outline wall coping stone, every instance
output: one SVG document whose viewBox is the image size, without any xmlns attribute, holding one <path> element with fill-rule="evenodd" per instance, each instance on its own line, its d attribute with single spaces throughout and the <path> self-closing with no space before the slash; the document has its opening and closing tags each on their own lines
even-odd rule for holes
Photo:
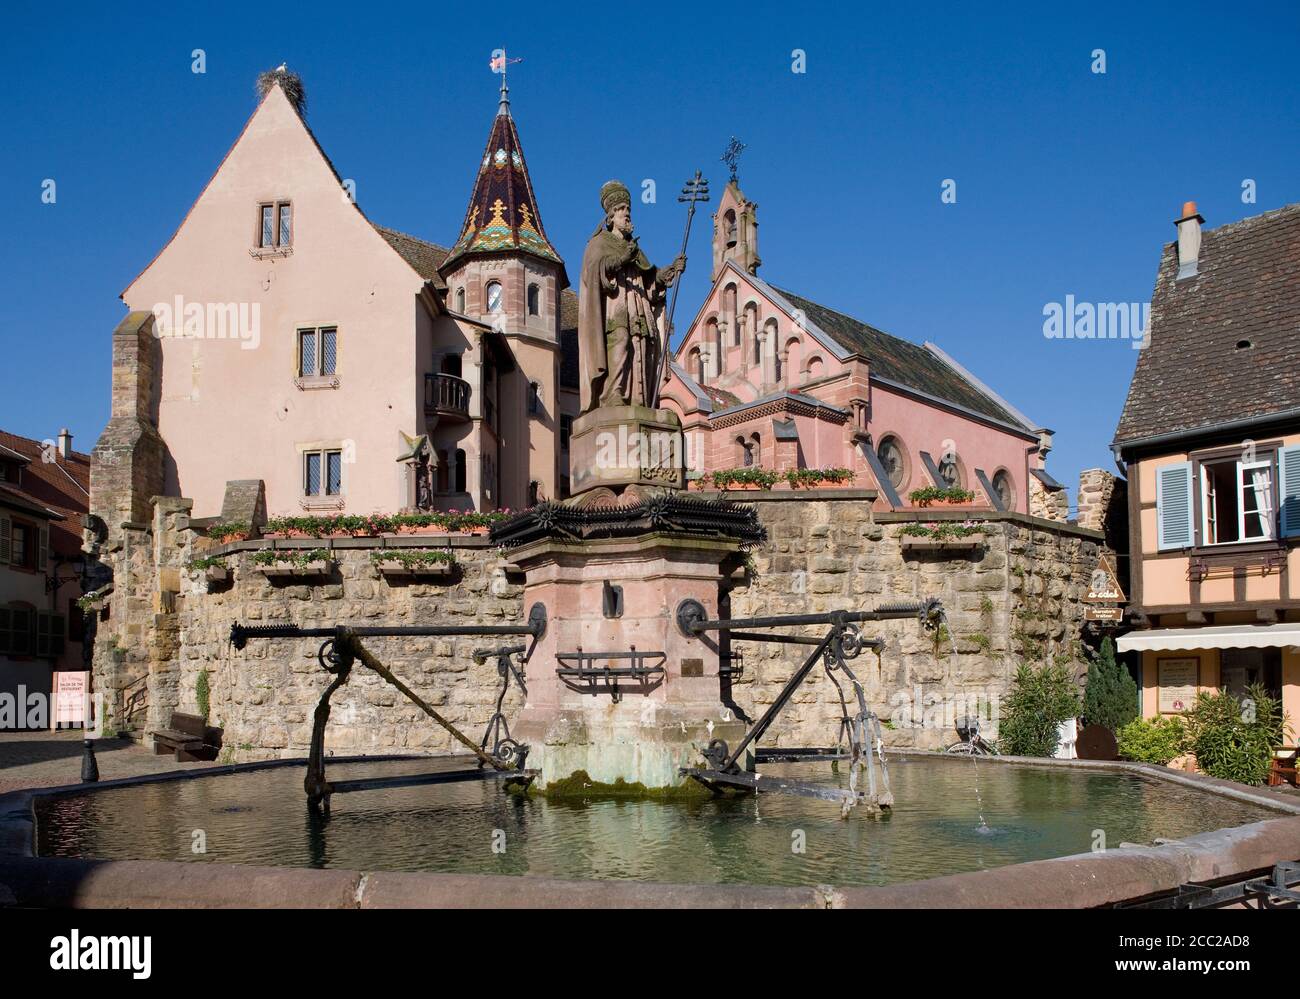
<svg viewBox="0 0 1300 999">
<path fill-rule="evenodd" d="M 1101 542 L 1105 540 L 1104 532 L 1082 527 L 1076 524 L 1037 517 L 1013 511 L 972 511 L 968 509 L 948 510 L 940 507 L 898 511 L 878 512 L 873 516 L 877 523 L 908 523 L 930 521 L 954 521 L 977 520 L 985 522 L 1003 522 L 1012 523 L 1038 530 L 1064 534 Z"/>
</svg>

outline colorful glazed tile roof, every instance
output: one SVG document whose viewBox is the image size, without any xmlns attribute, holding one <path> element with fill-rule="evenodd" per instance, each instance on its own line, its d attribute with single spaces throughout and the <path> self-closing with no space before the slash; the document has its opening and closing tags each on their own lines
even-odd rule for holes
<svg viewBox="0 0 1300 999">
<path fill-rule="evenodd" d="M 561 258 L 546 238 L 516 127 L 504 100 L 494 121 L 476 179 L 461 233 L 440 269 L 444 275 L 462 257 L 470 254 L 502 252 L 525 252 L 546 260 L 561 262 Z"/>
</svg>

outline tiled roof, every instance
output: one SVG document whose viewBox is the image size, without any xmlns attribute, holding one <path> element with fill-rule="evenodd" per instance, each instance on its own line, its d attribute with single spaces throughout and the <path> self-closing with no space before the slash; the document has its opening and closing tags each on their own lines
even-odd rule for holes
<svg viewBox="0 0 1300 999">
<path fill-rule="evenodd" d="M 51 522 L 50 541 L 51 549 L 61 555 L 74 556 L 80 552 L 82 544 L 80 516 L 88 511 L 90 466 L 90 455 L 73 451 L 68 459 L 58 456 L 51 462 L 41 460 L 46 446 L 41 442 L 0 431 L 0 445 L 29 459 L 29 463 L 23 467 L 21 490 L 8 483 L 2 491 L 10 498 L 53 511 L 63 516 L 64 520 Z"/>
<path fill-rule="evenodd" d="M 444 263 L 444 271 L 466 253 L 523 252 L 559 263 L 561 259 L 545 235 L 516 127 L 504 101 L 495 118 L 476 178 L 460 235 Z"/>
<path fill-rule="evenodd" d="M 1141 351 L 1115 438 L 1118 443 L 1254 419 L 1300 407 L 1300 212 L 1300 203 L 1203 232 L 1196 276 L 1175 280 L 1178 267 L 1176 242 L 1164 246 L 1149 316 L 1147 346 Z M 1238 349 L 1242 340 L 1252 346 Z"/>
<path fill-rule="evenodd" d="M 420 239 L 411 235 L 377 225 L 371 222 L 375 229 L 411 266 L 422 277 L 440 287 L 445 287 L 438 270 L 450 251 L 446 248 Z"/>
<path fill-rule="evenodd" d="M 925 347 L 883 332 L 856 319 L 780 288 L 776 288 L 780 295 L 844 348 L 867 358 L 872 376 L 882 378 L 998 421 L 1021 428 L 1022 422 Z"/>
</svg>

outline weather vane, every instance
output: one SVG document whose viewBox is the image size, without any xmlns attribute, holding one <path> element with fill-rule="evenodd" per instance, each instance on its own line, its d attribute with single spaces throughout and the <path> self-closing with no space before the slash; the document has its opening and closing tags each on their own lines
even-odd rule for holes
<svg viewBox="0 0 1300 999">
<path fill-rule="evenodd" d="M 739 157 L 746 147 L 744 143 L 740 142 L 736 137 L 732 136 L 728 145 L 720 159 L 728 165 L 730 172 L 730 182 L 737 183 L 737 168 Z"/>
</svg>

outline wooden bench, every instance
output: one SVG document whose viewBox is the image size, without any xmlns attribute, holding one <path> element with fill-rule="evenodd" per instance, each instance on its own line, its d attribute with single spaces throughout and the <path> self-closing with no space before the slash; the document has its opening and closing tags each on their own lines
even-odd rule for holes
<svg viewBox="0 0 1300 999">
<path fill-rule="evenodd" d="M 219 747 L 208 737 L 209 730 L 204 717 L 180 712 L 173 712 L 167 729 L 150 731 L 156 756 L 174 752 L 177 761 L 181 762 L 215 760 Z"/>
<path fill-rule="evenodd" d="M 1297 785 L 1297 759 L 1300 754 L 1300 748 L 1293 746 L 1278 747 L 1273 756 L 1267 782 L 1268 786 L 1280 786 L 1284 784 Z"/>
</svg>

